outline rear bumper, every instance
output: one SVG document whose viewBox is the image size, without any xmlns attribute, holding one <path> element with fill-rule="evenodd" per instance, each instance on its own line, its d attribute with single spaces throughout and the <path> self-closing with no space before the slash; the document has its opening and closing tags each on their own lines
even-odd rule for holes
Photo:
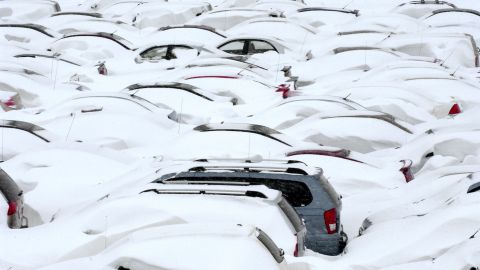
<svg viewBox="0 0 480 270">
<path fill-rule="evenodd" d="M 307 248 L 319 253 L 332 256 L 338 255 L 342 253 L 347 243 L 348 239 L 347 235 L 342 231 L 339 233 L 330 235 L 324 234 L 307 234 L 306 243 Z"/>
</svg>

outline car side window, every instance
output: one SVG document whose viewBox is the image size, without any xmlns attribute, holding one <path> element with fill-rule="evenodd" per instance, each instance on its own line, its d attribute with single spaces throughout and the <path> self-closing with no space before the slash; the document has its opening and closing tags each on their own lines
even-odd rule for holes
<svg viewBox="0 0 480 270">
<path fill-rule="evenodd" d="M 235 40 L 237 41 L 232 41 L 223 45 L 219 47 L 219 49 L 228 53 L 234 54 L 238 54 L 240 55 L 244 54 L 244 49 L 245 41 L 241 40 Z"/>
<path fill-rule="evenodd" d="M 196 56 L 200 53 L 198 51 L 188 46 L 180 45 L 173 45 L 175 46 L 171 46 L 170 52 L 167 55 L 167 60 L 179 58 L 182 58 L 182 56 Z"/>
<path fill-rule="evenodd" d="M 248 54 L 253 54 L 264 53 L 268 51 L 275 51 L 276 53 L 276 49 L 270 44 L 268 42 L 256 40 L 251 40 L 253 41 L 249 41 L 248 52 Z"/>
<path fill-rule="evenodd" d="M 145 59 L 152 60 L 158 60 L 165 59 L 167 55 L 168 47 L 169 46 L 162 46 L 158 47 L 155 47 L 147 50 L 141 53 L 140 56 Z"/>
</svg>

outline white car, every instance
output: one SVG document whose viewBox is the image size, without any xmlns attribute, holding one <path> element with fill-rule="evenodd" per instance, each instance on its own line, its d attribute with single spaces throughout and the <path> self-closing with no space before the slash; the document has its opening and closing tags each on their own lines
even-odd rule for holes
<svg viewBox="0 0 480 270">
<path fill-rule="evenodd" d="M 287 254 L 295 256 L 302 256 L 305 250 L 304 243 L 306 231 L 304 223 L 291 205 L 285 199 L 279 191 L 262 186 L 240 186 L 218 185 L 186 184 L 168 184 L 152 183 L 142 188 L 141 194 L 110 201 L 112 204 L 123 205 L 133 208 L 140 208 L 144 205 L 153 211 L 159 211 L 163 213 L 169 213 L 188 223 L 209 223 L 250 224 L 258 227 L 265 231 Z M 128 201 L 131 203 L 121 203 Z"/>
<path fill-rule="evenodd" d="M 152 270 L 156 269 L 209 270 L 216 269 L 243 270 L 247 269 L 256 270 L 287 270 L 287 265 L 282 252 L 264 232 L 257 228 L 245 225 L 195 224 L 186 224 L 184 225 L 174 225 L 149 228 L 136 232 L 122 239 L 96 256 L 61 262 L 41 269 L 41 270 L 68 269 L 72 270 L 95 269 L 115 270 L 138 269 Z"/>
</svg>

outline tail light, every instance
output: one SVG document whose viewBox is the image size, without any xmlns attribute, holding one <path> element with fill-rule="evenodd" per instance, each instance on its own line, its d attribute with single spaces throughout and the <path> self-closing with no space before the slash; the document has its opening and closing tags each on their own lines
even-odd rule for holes
<svg viewBox="0 0 480 270">
<path fill-rule="evenodd" d="M 6 101 L 4 103 L 7 107 L 14 108 L 16 106 L 16 102 L 14 101 L 12 97 L 10 98 Z"/>
<path fill-rule="evenodd" d="M 105 63 L 100 63 L 97 68 L 98 73 L 101 75 L 107 75 L 108 73 Z"/>
<path fill-rule="evenodd" d="M 459 104 L 457 103 L 455 103 L 451 108 L 448 114 L 451 116 L 461 113 L 461 109 Z"/>
<path fill-rule="evenodd" d="M 294 249 L 294 256 L 297 257 L 298 257 L 299 253 L 298 244 L 298 242 L 297 242 Z"/>
<path fill-rule="evenodd" d="M 402 169 L 401 167 L 399 171 L 404 175 L 404 176 L 407 183 L 414 179 L 414 176 L 412 172 L 411 171 L 411 167 L 413 162 L 410 160 L 401 160 L 401 161 L 403 164 Z"/>
<path fill-rule="evenodd" d="M 17 210 L 17 206 L 16 202 L 11 202 L 7 205 L 9 206 L 8 209 L 7 215 L 10 216 L 14 215 L 15 214 Z"/>
<path fill-rule="evenodd" d="M 286 84 L 281 84 L 277 87 L 276 92 L 280 92 L 282 93 L 282 97 L 285 99 L 289 96 L 290 86 Z"/>
<path fill-rule="evenodd" d="M 334 208 L 331 209 L 324 212 L 324 218 L 325 224 L 327 231 L 328 234 L 333 234 L 337 232 L 337 218 L 336 209 Z"/>
</svg>

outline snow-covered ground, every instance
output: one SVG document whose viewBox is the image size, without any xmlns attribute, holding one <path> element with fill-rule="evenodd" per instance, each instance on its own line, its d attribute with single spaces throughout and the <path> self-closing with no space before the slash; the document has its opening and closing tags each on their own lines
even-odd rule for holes
<svg viewBox="0 0 480 270">
<path fill-rule="evenodd" d="M 387 0 L 237 0 L 177 1 L 59 0 L 0 1 L 0 89 L 2 94 L 0 120 L 1 166 L 23 190 L 29 228 L 9 229 L 4 218 L 8 205 L 0 199 L 0 269 L 128 269 L 180 269 L 310 269 L 373 270 L 428 269 L 471 270 L 480 268 L 480 191 L 467 193 L 471 186 L 480 182 L 480 50 L 480 0 L 425 1 Z M 160 176 L 156 173 L 174 160 L 203 158 L 298 159 L 321 169 L 343 200 L 342 225 L 349 238 L 344 254 L 327 256 L 308 250 L 305 257 L 293 257 L 291 245 L 284 264 L 279 265 L 252 241 L 251 227 L 208 225 L 208 229 L 185 224 L 200 220 L 189 207 L 211 207 L 209 215 L 222 215 L 222 204 L 248 222 L 258 221 L 280 246 L 293 241 L 288 229 L 279 227 L 279 214 L 258 202 L 230 198 L 181 204 L 182 195 L 170 200 L 138 195 L 138 191 Z M 271 50 L 238 60 L 217 49 L 225 40 L 256 39 L 278 40 L 278 53 Z M 276 130 L 274 139 L 256 134 L 228 131 L 201 132 L 198 125 L 240 123 L 262 125 Z M 290 151 L 319 148 L 348 150 L 348 158 L 303 154 L 286 157 Z M 125 89 L 134 84 L 154 85 L 181 82 L 197 92 L 176 88 L 143 88 L 142 92 Z M 42 128 L 30 133 L 5 127 L 7 120 L 25 121 Z M 410 162 L 414 179 L 408 182 L 400 169 Z M 232 44 L 230 50 L 252 50 L 252 46 Z M 218 255 L 218 260 L 205 259 L 209 252 Z M 142 53 L 152 46 L 158 46 L 151 55 Z M 208 222 L 230 220 L 229 215 Z M 256 43 L 257 49 L 275 46 Z M 178 204 L 173 208 L 153 203 Z M 217 28 L 197 28 L 198 23 Z M 8 100 L 14 93 L 21 100 Z M 164 261 L 161 254 L 173 254 Z M 183 47 L 164 47 L 181 43 Z M 181 241 L 171 240 L 181 234 Z"/>
</svg>

